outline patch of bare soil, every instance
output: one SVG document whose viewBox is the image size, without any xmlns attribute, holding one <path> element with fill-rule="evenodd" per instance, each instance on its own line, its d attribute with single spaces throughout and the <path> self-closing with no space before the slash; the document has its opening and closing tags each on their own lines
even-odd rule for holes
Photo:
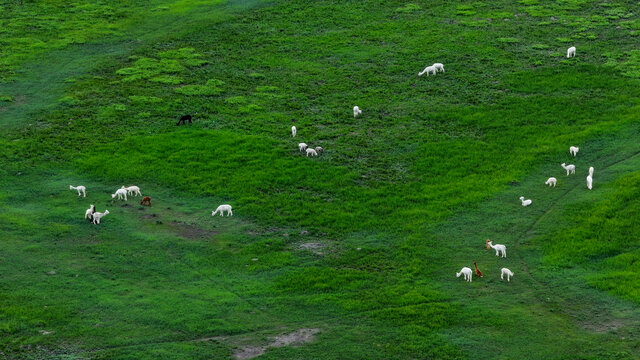
<svg viewBox="0 0 640 360">
<path fill-rule="evenodd" d="M 235 351 L 234 356 L 236 359 L 243 360 L 254 358 L 263 354 L 270 348 L 276 348 L 293 345 L 298 345 L 310 342 L 319 331 L 319 329 L 307 328 L 303 328 L 287 334 L 276 336 L 272 342 L 265 346 L 247 346 Z"/>
<path fill-rule="evenodd" d="M 306 243 L 303 243 L 299 245 L 299 249 L 306 250 L 318 255 L 323 255 L 323 249 L 324 249 L 326 245 L 322 243 L 314 242 L 310 242 Z"/>
<path fill-rule="evenodd" d="M 216 231 L 208 230 L 183 222 L 172 221 L 170 224 L 172 228 L 177 232 L 179 236 L 192 240 L 209 238 L 217 233 Z"/>
</svg>

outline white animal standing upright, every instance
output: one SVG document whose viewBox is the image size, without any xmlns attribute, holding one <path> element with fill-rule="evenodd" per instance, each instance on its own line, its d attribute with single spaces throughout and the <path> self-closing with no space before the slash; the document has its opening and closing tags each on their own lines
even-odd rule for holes
<svg viewBox="0 0 640 360">
<path fill-rule="evenodd" d="M 220 212 L 220 216 L 224 216 L 225 211 L 227 214 L 227 216 L 232 216 L 233 214 L 231 205 L 225 204 L 223 205 L 218 206 L 216 210 L 212 212 L 212 216 L 214 216 L 217 214 L 216 213 Z"/>
<path fill-rule="evenodd" d="M 85 219 L 88 219 L 92 221 L 93 217 L 94 216 L 92 216 L 95 211 L 95 205 L 91 204 L 89 209 L 86 210 L 85 215 Z"/>
<path fill-rule="evenodd" d="M 86 197 L 86 190 L 85 186 L 79 186 L 75 187 L 70 185 L 69 188 L 72 190 L 77 190 L 78 194 L 78 196 L 81 196 Z"/>
<path fill-rule="evenodd" d="M 501 244 L 499 244 L 493 245 L 492 242 L 493 241 L 487 240 L 487 245 L 491 248 L 493 248 L 496 252 L 496 256 L 500 256 L 501 253 L 501 257 L 506 258 L 506 246 Z"/>
<path fill-rule="evenodd" d="M 550 187 L 552 186 L 555 187 L 557 182 L 557 179 L 555 177 L 551 177 L 544 183 Z"/>
<path fill-rule="evenodd" d="M 292 133 L 292 137 L 295 137 L 297 133 L 297 130 L 295 126 L 292 126 L 291 129 Z"/>
<path fill-rule="evenodd" d="M 307 150 L 306 148 L 306 155 L 307 157 L 312 156 L 316 156 L 318 155 L 315 149 L 308 148 Z"/>
<path fill-rule="evenodd" d="M 126 190 L 128 195 L 141 196 L 142 196 L 141 191 L 140 193 L 140 188 L 136 186 L 133 186 L 125 187 L 124 186 L 121 188 Z"/>
<path fill-rule="evenodd" d="M 575 174 L 575 165 L 571 164 L 570 165 L 566 165 L 566 163 L 562 163 L 561 165 L 567 172 L 567 176 L 569 176 L 571 174 Z"/>
<path fill-rule="evenodd" d="M 522 195 L 519 199 L 521 200 L 522 206 L 527 207 L 525 206 L 529 206 L 532 202 L 532 200 L 530 199 L 525 200 L 523 196 Z"/>
<path fill-rule="evenodd" d="M 441 72 L 445 72 L 444 67 L 442 63 L 435 63 L 432 65 L 436 70 L 436 72 L 441 71 Z"/>
<path fill-rule="evenodd" d="M 568 48 L 567 53 L 567 58 L 575 57 L 576 53 L 576 47 L 572 46 L 573 47 Z"/>
<path fill-rule="evenodd" d="M 112 193 L 112 199 L 116 197 L 117 196 L 119 200 L 124 198 L 125 201 L 127 201 L 127 190 L 124 188 L 120 188 L 122 189 L 118 189 L 113 195 Z"/>
<path fill-rule="evenodd" d="M 501 271 L 501 280 L 503 280 L 505 275 L 507 276 L 507 281 L 511 282 L 510 281 L 510 277 L 515 275 L 514 274 L 511 270 L 510 270 L 507 268 L 502 268 Z"/>
<path fill-rule="evenodd" d="M 463 267 L 460 271 L 461 272 L 456 273 L 456 277 L 460 277 L 461 274 L 464 275 L 464 280 L 470 282 L 472 282 L 472 275 L 473 273 L 471 269 L 467 267 Z"/>
<path fill-rule="evenodd" d="M 362 112 L 358 106 L 354 106 L 353 110 L 354 116 L 354 118 L 361 114 L 362 114 Z"/>
<path fill-rule="evenodd" d="M 300 143 L 298 144 L 299 148 L 299 151 L 302 152 L 306 150 L 308 146 L 307 145 L 306 143 Z"/>
<path fill-rule="evenodd" d="M 420 76 L 421 76 L 426 73 L 428 77 L 431 72 L 434 76 L 435 74 L 436 76 L 437 70 L 432 64 L 432 66 L 428 66 L 422 71 L 417 74 Z"/>
<path fill-rule="evenodd" d="M 571 146 L 570 149 L 570 154 L 575 157 L 579 151 L 579 148 L 574 146 Z"/>
<path fill-rule="evenodd" d="M 589 169 L 589 174 L 586 179 L 587 184 L 587 188 L 590 190 L 592 189 L 593 179 L 593 175 L 594 169 L 595 168 L 591 167 Z"/>
<path fill-rule="evenodd" d="M 93 218 L 92 223 L 95 224 L 100 224 L 100 221 L 102 217 L 106 216 L 110 212 L 107 210 L 106 209 L 104 213 L 97 212 L 93 213 Z"/>
</svg>

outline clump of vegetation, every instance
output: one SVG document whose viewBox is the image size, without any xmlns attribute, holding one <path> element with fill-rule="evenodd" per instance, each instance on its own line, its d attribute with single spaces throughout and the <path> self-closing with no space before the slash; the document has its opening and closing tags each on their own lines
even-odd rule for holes
<svg viewBox="0 0 640 360">
<path fill-rule="evenodd" d="M 220 80 L 214 79 L 210 79 L 203 85 L 187 85 L 180 87 L 174 89 L 175 92 L 185 95 L 192 96 L 212 96 L 221 94 L 224 90 L 221 86 L 225 83 Z"/>
</svg>

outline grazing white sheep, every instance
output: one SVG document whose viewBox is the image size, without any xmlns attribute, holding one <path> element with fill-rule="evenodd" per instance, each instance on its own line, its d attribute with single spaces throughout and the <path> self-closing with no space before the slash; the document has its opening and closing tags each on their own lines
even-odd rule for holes
<svg viewBox="0 0 640 360">
<path fill-rule="evenodd" d="M 293 126 L 291 127 L 292 133 L 292 137 L 295 137 L 297 133 L 297 130 L 295 126 Z"/>
<path fill-rule="evenodd" d="M 93 213 L 93 221 L 92 219 L 93 224 L 100 224 L 100 221 L 102 217 L 106 216 L 110 212 L 107 210 L 106 209 L 104 213 L 96 212 Z"/>
<path fill-rule="evenodd" d="M 432 66 L 436 69 L 436 73 L 438 71 L 445 72 L 444 67 L 442 63 L 434 63 Z"/>
<path fill-rule="evenodd" d="M 319 146 L 315 148 L 316 152 L 319 153 L 323 152 L 325 150 L 321 147 Z"/>
<path fill-rule="evenodd" d="M 437 72 L 437 69 L 432 65 L 433 66 L 428 66 L 422 71 L 418 73 L 418 76 L 421 76 L 426 73 L 428 77 L 430 73 L 433 73 L 434 76 Z"/>
<path fill-rule="evenodd" d="M 93 216 L 92 216 L 95 211 L 95 205 L 91 204 L 89 209 L 86 210 L 85 215 L 85 219 L 87 219 L 92 220 Z"/>
<path fill-rule="evenodd" d="M 127 201 L 127 190 L 123 188 L 120 188 L 122 189 L 118 189 L 113 195 L 112 193 L 112 198 L 118 197 L 118 199 L 120 199 L 124 198 L 125 201 Z"/>
<path fill-rule="evenodd" d="M 308 146 L 307 145 L 306 143 L 300 143 L 298 144 L 299 148 L 299 151 L 302 152 L 306 150 Z"/>
<path fill-rule="evenodd" d="M 510 277 L 515 275 L 514 274 L 511 270 L 510 270 L 507 268 L 502 268 L 501 271 L 501 280 L 503 280 L 503 278 L 506 274 L 507 278 L 507 281 L 510 281 Z"/>
<path fill-rule="evenodd" d="M 568 177 L 570 173 L 573 174 L 575 174 L 575 165 L 571 164 L 570 165 L 566 165 L 566 163 L 562 163 L 561 166 L 567 171 L 567 175 Z"/>
<path fill-rule="evenodd" d="M 306 148 L 306 155 L 307 157 L 312 156 L 316 156 L 318 155 L 315 149 L 308 148 L 307 150 Z"/>
<path fill-rule="evenodd" d="M 227 216 L 231 216 L 233 215 L 232 211 L 232 207 L 230 205 L 224 204 L 226 205 L 222 205 L 218 206 L 216 210 L 212 212 L 212 216 L 215 216 L 216 214 L 216 213 L 220 212 L 220 216 L 224 216 L 225 211 L 227 214 Z"/>
<path fill-rule="evenodd" d="M 586 179 L 587 182 L 587 186 L 590 191 L 592 189 L 593 177 L 594 168 L 592 167 L 590 167 L 589 170 L 589 174 Z"/>
<path fill-rule="evenodd" d="M 557 179 L 555 177 L 551 177 L 544 183 L 550 187 L 552 186 L 555 187 L 557 182 Z"/>
<path fill-rule="evenodd" d="M 521 200 L 522 206 L 525 206 L 523 207 L 529 206 L 532 202 L 532 200 L 528 199 L 526 201 L 522 195 L 519 199 Z"/>
<path fill-rule="evenodd" d="M 126 190 L 128 195 L 141 196 L 142 196 L 141 191 L 140 193 L 140 188 L 136 186 L 124 187 L 124 186 L 121 188 Z"/>
<path fill-rule="evenodd" d="M 456 277 L 460 277 L 461 274 L 464 275 L 464 280 L 470 282 L 472 282 L 472 274 L 473 274 L 471 269 L 467 267 L 463 267 L 460 271 L 461 272 L 456 273 Z"/>
<path fill-rule="evenodd" d="M 576 47 L 572 46 L 567 51 L 567 58 L 574 57 L 575 57 L 576 53 Z"/>
<path fill-rule="evenodd" d="M 570 154 L 575 157 L 579 151 L 579 148 L 577 147 L 571 146 L 570 149 Z"/>
<path fill-rule="evenodd" d="M 81 196 L 86 197 L 86 190 L 85 186 L 79 186 L 75 187 L 70 185 L 69 188 L 72 190 L 77 190 L 78 194 L 78 196 Z"/>
<path fill-rule="evenodd" d="M 354 118 L 361 114 L 362 114 L 362 112 L 358 106 L 354 106 L 353 110 L 354 116 Z"/>
<path fill-rule="evenodd" d="M 499 244 L 493 245 L 492 242 L 493 241 L 487 240 L 487 245 L 491 248 L 493 248 L 496 252 L 496 256 L 500 256 L 500 253 L 502 256 L 500 257 L 506 257 L 506 246 L 501 244 Z"/>
</svg>

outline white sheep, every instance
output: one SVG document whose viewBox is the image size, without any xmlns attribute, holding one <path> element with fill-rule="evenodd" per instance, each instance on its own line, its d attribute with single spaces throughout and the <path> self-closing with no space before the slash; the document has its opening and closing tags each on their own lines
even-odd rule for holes
<svg viewBox="0 0 640 360">
<path fill-rule="evenodd" d="M 522 195 L 519 199 L 521 200 L 522 206 L 525 206 L 523 207 L 529 206 L 532 202 L 532 200 L 528 199 L 526 201 Z"/>
<path fill-rule="evenodd" d="M 122 199 L 124 196 L 124 200 L 127 201 L 127 190 L 124 188 L 120 188 L 122 189 L 118 189 L 113 195 L 112 193 L 112 199 L 116 197 L 117 195 L 118 199 Z"/>
<path fill-rule="evenodd" d="M 220 212 L 220 216 L 224 216 L 225 211 L 227 214 L 227 216 L 231 216 L 233 215 L 232 211 L 232 207 L 229 205 L 225 204 L 223 205 L 218 206 L 216 210 L 212 212 L 212 216 L 214 216 L 217 214 L 216 213 Z"/>
<path fill-rule="evenodd" d="M 72 190 L 77 190 L 78 194 L 78 196 L 81 196 L 86 197 L 86 190 L 85 186 L 79 186 L 75 187 L 70 185 L 69 188 Z"/>
<path fill-rule="evenodd" d="M 361 114 L 362 114 L 362 112 L 358 106 L 354 106 L 353 110 L 354 116 L 354 118 Z"/>
<path fill-rule="evenodd" d="M 467 267 L 463 267 L 460 272 L 456 273 L 456 277 L 460 277 L 461 274 L 464 275 L 464 280 L 470 282 L 472 282 L 472 274 L 473 274 L 471 269 Z"/>
<path fill-rule="evenodd" d="M 502 256 L 500 257 L 506 258 L 506 246 L 501 244 L 492 245 L 492 241 L 488 240 L 487 243 L 488 246 L 496 251 L 496 256 L 500 256 L 500 253 Z"/>
<path fill-rule="evenodd" d="M 432 66 L 436 69 L 436 73 L 438 71 L 445 72 L 444 67 L 442 63 L 434 63 Z"/>
<path fill-rule="evenodd" d="M 510 270 L 507 268 L 502 268 L 501 271 L 501 280 L 503 280 L 503 278 L 506 274 L 507 278 L 507 281 L 510 281 L 510 277 L 515 275 L 514 274 L 511 270 Z"/>
<path fill-rule="evenodd" d="M 306 150 L 308 146 L 306 143 L 300 143 L 298 145 L 299 147 L 299 151 L 302 152 Z"/>
<path fill-rule="evenodd" d="M 110 212 L 107 210 L 106 209 L 104 213 L 96 212 L 94 212 L 92 216 L 93 216 L 93 221 L 92 219 L 93 224 L 100 224 L 100 221 L 102 217 L 106 216 Z"/>
<path fill-rule="evenodd" d="M 321 147 L 319 146 L 315 148 L 316 152 L 319 153 L 323 152 L 325 150 Z"/>
<path fill-rule="evenodd" d="M 422 71 L 418 73 L 418 76 L 422 76 L 426 72 L 428 77 L 430 73 L 433 73 L 434 76 L 437 72 L 437 69 L 432 65 L 433 66 L 428 66 Z"/>
<path fill-rule="evenodd" d="M 575 57 L 576 53 L 576 47 L 572 46 L 567 51 L 567 58 L 574 57 Z"/>
<path fill-rule="evenodd" d="M 589 174 L 586 179 L 587 182 L 587 186 L 590 191 L 592 189 L 593 177 L 594 168 L 592 167 L 590 167 L 589 170 Z"/>
<path fill-rule="evenodd" d="M 315 149 L 308 148 L 307 150 L 306 148 L 306 155 L 307 157 L 312 156 L 316 156 L 318 155 Z"/>
<path fill-rule="evenodd" d="M 555 187 L 557 182 L 557 179 L 555 177 L 551 177 L 544 183 L 550 187 L 552 186 Z"/>
<path fill-rule="evenodd" d="M 85 215 L 85 219 L 88 219 L 92 221 L 93 216 L 92 216 L 95 211 L 95 205 L 91 204 L 89 209 L 86 210 Z"/>
<path fill-rule="evenodd" d="M 295 137 L 297 133 L 297 130 L 295 126 L 292 126 L 291 129 L 292 133 L 292 137 Z"/>
<path fill-rule="evenodd" d="M 561 166 L 567 171 L 567 175 L 568 177 L 570 173 L 573 174 L 575 174 L 575 165 L 571 164 L 570 165 L 566 165 L 566 163 L 562 163 Z"/>
<path fill-rule="evenodd" d="M 126 187 L 122 186 L 123 187 L 121 188 L 126 190 L 128 195 L 141 196 L 142 196 L 141 192 L 139 187 L 135 186 Z"/>
<path fill-rule="evenodd" d="M 570 149 L 570 154 L 575 157 L 577 154 L 579 150 L 579 148 L 574 146 L 571 146 Z"/>
</svg>

